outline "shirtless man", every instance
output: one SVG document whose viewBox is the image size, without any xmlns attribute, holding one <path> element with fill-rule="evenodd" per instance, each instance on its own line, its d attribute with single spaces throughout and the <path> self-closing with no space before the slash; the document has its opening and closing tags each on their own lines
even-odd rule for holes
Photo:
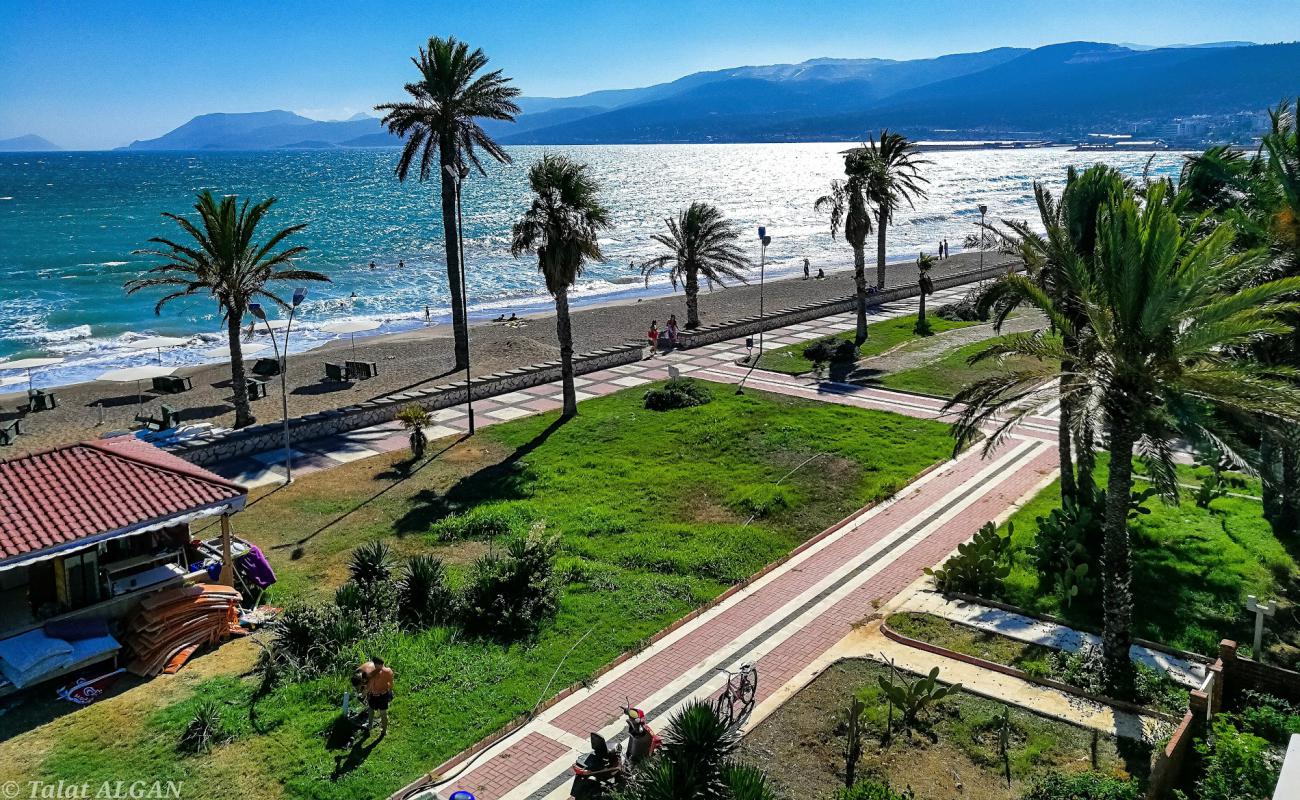
<svg viewBox="0 0 1300 800">
<path fill-rule="evenodd" d="M 393 698 L 394 674 L 393 670 L 387 666 L 381 657 L 376 656 L 362 665 L 359 671 L 362 679 L 362 685 L 367 704 L 367 712 L 365 726 L 368 732 L 372 725 L 374 714 L 378 712 L 381 728 L 379 736 L 381 739 L 386 733 L 388 722 L 388 708 Z"/>
</svg>

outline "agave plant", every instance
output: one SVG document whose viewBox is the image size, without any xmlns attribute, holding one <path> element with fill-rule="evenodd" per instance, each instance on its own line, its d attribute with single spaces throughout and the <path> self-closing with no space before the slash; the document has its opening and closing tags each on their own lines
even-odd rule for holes
<svg viewBox="0 0 1300 800">
<path fill-rule="evenodd" d="M 365 543 L 355 548 L 349 559 L 348 568 L 351 580 L 362 586 L 392 580 L 395 564 L 393 555 L 389 544 L 377 539 Z"/>
<path fill-rule="evenodd" d="M 399 617 L 406 626 L 413 628 L 423 628 L 435 624 L 444 619 L 451 605 L 452 597 L 446 583 L 446 570 L 441 560 L 429 555 L 421 554 L 412 557 L 408 560 L 397 584 Z"/>
<path fill-rule="evenodd" d="M 181 735 L 178 747 L 181 751 L 191 753 L 209 753 L 214 746 L 225 741 L 229 738 L 223 727 L 220 707 L 217 702 L 211 699 L 204 699 L 199 702 L 193 715 Z"/>
</svg>

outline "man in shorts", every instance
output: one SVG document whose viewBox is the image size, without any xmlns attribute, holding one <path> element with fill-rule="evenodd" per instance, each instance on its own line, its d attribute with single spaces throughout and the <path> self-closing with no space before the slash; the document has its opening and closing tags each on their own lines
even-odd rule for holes
<svg viewBox="0 0 1300 800">
<path fill-rule="evenodd" d="M 362 686 L 367 705 L 367 712 L 365 724 L 367 731 L 371 729 L 374 716 L 378 713 L 381 728 L 378 738 L 384 738 L 388 724 L 388 709 L 393 698 L 394 676 L 393 670 L 387 666 L 381 657 L 376 656 L 362 665 L 359 671 L 362 678 Z"/>
</svg>

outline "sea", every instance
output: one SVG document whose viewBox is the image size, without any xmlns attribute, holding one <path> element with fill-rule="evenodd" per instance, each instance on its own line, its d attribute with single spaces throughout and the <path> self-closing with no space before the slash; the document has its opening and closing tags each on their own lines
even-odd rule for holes
<svg viewBox="0 0 1300 800">
<path fill-rule="evenodd" d="M 135 252 L 149 246 L 150 237 L 183 237 L 183 231 L 161 213 L 191 214 L 196 192 L 278 199 L 261 232 L 306 222 L 296 241 L 310 248 L 299 265 L 328 275 L 332 282 L 310 284 L 289 344 L 293 352 L 309 349 L 335 338 L 320 327 L 346 317 L 374 321 L 376 335 L 447 323 L 448 301 L 438 183 L 395 177 L 398 150 L 330 150 L 326 151 L 228 152 L 82 152 L 0 155 L 0 361 L 41 354 L 61 356 L 64 363 L 35 372 L 36 386 L 55 386 L 81 381 L 118 366 L 156 363 L 158 354 L 128 349 L 130 342 L 152 334 L 182 337 L 187 344 L 162 352 L 163 363 L 180 366 L 219 360 L 202 354 L 225 341 L 219 309 L 208 296 L 176 301 L 155 312 L 162 290 L 126 295 L 122 285 L 157 262 Z M 827 218 L 813 207 L 842 169 L 843 143 L 511 147 L 512 164 L 487 163 L 464 183 L 463 204 L 468 293 L 475 319 L 550 308 L 534 259 L 509 254 L 509 228 L 529 204 L 526 169 L 545 152 L 561 153 L 589 165 L 614 224 L 601 240 L 606 261 L 589 265 L 572 294 L 575 305 L 670 291 L 665 278 L 643 279 L 633 265 L 660 251 L 652 235 L 664 230 L 664 219 L 697 199 L 714 203 L 742 227 L 757 261 L 759 225 L 773 238 L 765 257 L 769 277 L 801 271 L 803 259 L 828 271 L 851 267 L 851 253 L 842 240 L 831 238 Z M 1035 220 L 1033 182 L 1060 187 L 1068 166 L 1104 161 L 1133 176 L 1175 174 L 1184 160 L 1181 153 L 1074 152 L 1064 148 L 927 152 L 928 196 L 898 213 L 887 237 L 890 258 L 914 258 L 919 251 L 934 252 L 945 237 L 955 253 L 966 235 L 976 232 L 982 203 L 991 219 Z"/>
</svg>

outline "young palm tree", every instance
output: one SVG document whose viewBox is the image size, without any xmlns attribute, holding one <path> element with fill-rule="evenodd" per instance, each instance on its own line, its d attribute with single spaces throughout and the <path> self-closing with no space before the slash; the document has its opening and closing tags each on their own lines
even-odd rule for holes
<svg viewBox="0 0 1300 800">
<path fill-rule="evenodd" d="M 708 704 L 693 701 L 672 717 L 663 736 L 663 743 L 656 756 L 639 771 L 623 795 L 628 800 L 775 800 L 775 789 L 762 771 L 735 758 L 740 739 L 738 733 L 727 725 Z"/>
<path fill-rule="evenodd" d="M 918 255 L 916 264 L 918 269 L 918 288 L 920 293 L 918 319 L 915 328 L 915 333 L 925 336 L 930 334 L 930 327 L 926 318 L 926 296 L 934 291 L 932 278 L 928 274 L 936 262 L 935 257 L 923 252 Z"/>
<path fill-rule="evenodd" d="M 832 239 L 841 232 L 853 251 L 857 318 L 856 343 L 860 345 L 868 338 L 866 315 L 867 287 L 865 269 L 865 243 L 872 230 L 871 216 L 865 195 L 866 181 L 862 150 L 853 150 L 845 155 L 846 180 L 832 180 L 830 193 L 817 199 L 814 205 L 815 211 L 829 213 Z"/>
<path fill-rule="evenodd" d="M 375 106 L 376 110 L 386 112 L 381 122 L 394 134 L 406 140 L 396 168 L 396 176 L 403 182 L 418 161 L 418 180 L 427 181 L 436 162 L 441 183 L 442 220 L 453 326 L 456 369 L 464 368 L 469 358 L 466 300 L 462 292 L 459 233 L 457 223 L 457 185 L 469 164 L 483 172 L 475 147 L 499 162 L 510 163 L 510 155 L 477 124 L 477 118 L 512 121 L 521 111 L 513 101 L 520 93 L 499 70 L 480 74 L 489 61 L 479 48 L 470 52 L 468 45 L 453 38 L 432 37 L 412 60 L 420 74 L 419 79 L 404 86 L 411 100 Z"/>
<path fill-rule="evenodd" d="M 1244 287 L 1260 268 L 1259 252 L 1233 253 L 1234 229 L 1222 225 L 1202 238 L 1182 223 L 1164 195 L 1168 188 L 1158 184 L 1150 189 L 1144 206 L 1131 190 L 1106 202 L 1098 219 L 1096 254 L 1090 271 L 1074 263 L 1070 279 L 1081 288 L 1078 297 L 1086 328 L 1078 329 L 1049 294 L 1029 284 L 1024 293 L 1074 345 L 1067 350 L 1064 337 L 1047 337 L 1042 332 L 1008 336 L 972 357 L 972 361 L 1018 355 L 1037 359 L 1042 368 L 1002 372 L 968 385 L 949 405 L 963 405 L 955 430 L 960 442 L 968 442 L 997 414 L 1002 422 L 985 447 L 990 450 L 1045 390 L 1035 389 L 1046 377 L 1060 377 L 1059 363 L 1073 363 L 1077 377 L 1094 387 L 1090 397 L 1105 433 L 1111 463 L 1105 493 L 1103 567 L 1103 671 L 1108 690 L 1122 698 L 1132 695 L 1131 639 L 1132 597 L 1128 521 L 1133 483 L 1132 460 L 1135 452 L 1143 456 L 1154 484 L 1167 498 L 1177 495 L 1171 440 L 1176 437 L 1232 455 L 1235 437 L 1225 418 L 1267 415 L 1293 425 L 1300 417 L 1300 394 L 1293 371 L 1231 356 L 1233 351 L 1265 336 L 1284 335 L 1293 329 L 1280 319 L 1296 307 L 1280 299 L 1300 289 L 1300 277 Z"/>
<path fill-rule="evenodd" d="M 159 247 L 140 250 L 135 254 L 159 257 L 165 262 L 146 271 L 146 276 L 125 283 L 127 294 L 154 287 L 178 287 L 156 303 L 155 314 L 173 299 L 205 293 L 217 300 L 227 326 L 235 410 L 235 427 L 244 427 L 254 422 L 249 406 L 240 338 L 244 314 L 255 297 L 266 298 L 284 308 L 288 305 L 267 287 L 273 282 L 330 281 L 325 275 L 312 271 L 289 268 L 295 258 L 307 252 L 306 246 L 297 245 L 276 251 L 277 247 L 307 226 L 301 223 L 274 232 L 263 242 L 254 242 L 257 227 L 276 200 L 270 197 L 252 206 L 247 199 L 241 205 L 234 195 L 216 201 L 209 190 L 199 194 L 194 208 L 199 217 L 197 225 L 184 217 L 166 212 L 162 216 L 175 221 L 193 241 L 178 242 L 160 236 L 148 240 Z"/>
<path fill-rule="evenodd" d="M 923 199 L 928 195 L 921 184 L 929 184 L 928 180 L 920 174 L 922 166 L 933 162 L 919 158 L 916 145 L 901 134 L 882 129 L 878 141 L 868 141 L 859 150 L 862 160 L 861 169 L 866 181 L 865 196 L 875 209 L 877 241 L 877 288 L 884 288 L 885 282 L 887 229 L 893 219 L 895 211 L 905 202 L 911 207 L 916 199 Z"/>
<path fill-rule="evenodd" d="M 711 288 L 713 284 L 723 285 L 726 278 L 746 282 L 741 270 L 752 267 L 751 261 L 736 243 L 741 237 L 739 227 L 726 219 L 718 208 L 708 203 L 694 202 L 675 218 L 665 218 L 668 234 L 655 234 L 652 238 L 669 249 L 669 253 L 657 256 L 640 265 L 647 282 L 656 270 L 666 269 L 675 290 L 680 280 L 684 285 L 687 304 L 687 329 L 694 329 L 700 325 L 698 306 L 699 277 L 703 277 Z"/>
<path fill-rule="evenodd" d="M 577 412 L 573 365 L 573 346 L 567 292 L 581 274 L 585 263 L 604 259 L 598 241 L 600 232 L 611 227 L 608 213 L 597 198 L 598 186 L 588 173 L 586 165 L 574 162 L 565 157 L 546 154 L 529 169 L 529 184 L 536 196 L 530 207 L 513 227 L 511 251 L 515 258 L 525 253 L 535 253 L 547 288 L 555 300 L 562 367 L 563 397 L 563 417 L 573 417 Z"/>
</svg>

